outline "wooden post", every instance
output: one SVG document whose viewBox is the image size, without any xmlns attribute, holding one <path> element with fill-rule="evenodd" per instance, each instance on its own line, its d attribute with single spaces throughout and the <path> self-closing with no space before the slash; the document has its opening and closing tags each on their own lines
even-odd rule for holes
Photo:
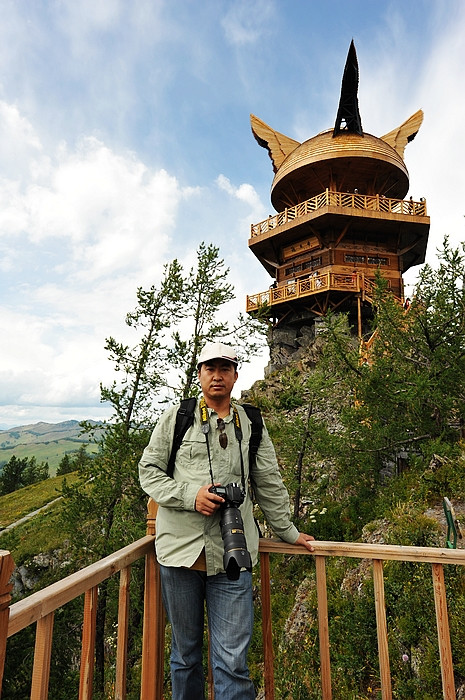
<svg viewBox="0 0 465 700">
<path fill-rule="evenodd" d="M 377 627 L 378 649 L 380 669 L 381 685 L 382 700 L 392 700 L 392 694 L 388 646 L 386 616 L 384 590 L 383 565 L 383 561 L 378 559 L 373 559 L 374 592 Z"/>
<path fill-rule="evenodd" d="M 14 567 L 14 562 L 10 553 L 5 550 L 0 550 L 0 697 L 1 693 L 6 651 L 6 646 L 8 633 L 9 607 L 11 600 L 11 591 L 13 586 L 9 583 Z"/>
<path fill-rule="evenodd" d="M 37 621 L 35 648 L 30 700 L 47 700 L 49 696 L 49 685 L 51 654 L 53 634 L 54 612 L 52 612 Z"/>
<path fill-rule="evenodd" d="M 274 658 L 272 640 L 271 607 L 270 576 L 269 553 L 260 553 L 260 560 L 261 584 L 262 627 L 264 662 L 265 692 L 265 700 L 274 700 L 275 696 L 274 691 Z"/>
<path fill-rule="evenodd" d="M 128 630 L 129 620 L 129 593 L 131 566 L 123 568 L 120 574 L 119 598 L 118 609 L 117 657 L 116 666 L 115 700 L 126 700 L 127 663 Z"/>
<path fill-rule="evenodd" d="M 84 609 L 84 615 L 82 637 L 81 662 L 80 675 L 79 700 L 92 700 L 93 688 L 93 681 L 95 662 L 96 617 L 97 615 L 98 587 L 95 586 L 85 592 Z"/>
<path fill-rule="evenodd" d="M 320 671 L 322 694 L 323 700 L 332 700 L 331 677 L 329 643 L 329 632 L 328 615 L 327 592 L 325 562 L 325 556 L 315 556 L 318 606 L 319 639 L 320 657 Z"/>
<path fill-rule="evenodd" d="M 154 549 L 146 557 L 145 574 L 144 609 L 142 657 L 141 688 L 141 700 L 163 700 L 164 649 L 164 639 L 165 619 L 162 601 L 159 569 Z M 148 504 L 147 529 L 147 535 L 155 535 L 156 517 L 158 505 L 150 498 Z"/>
<path fill-rule="evenodd" d="M 456 695 L 453 668 L 449 626 L 446 596 L 443 565 L 436 563 L 432 563 L 432 569 L 433 585 L 439 646 L 443 692 L 443 696 L 444 700 L 455 700 Z"/>
</svg>

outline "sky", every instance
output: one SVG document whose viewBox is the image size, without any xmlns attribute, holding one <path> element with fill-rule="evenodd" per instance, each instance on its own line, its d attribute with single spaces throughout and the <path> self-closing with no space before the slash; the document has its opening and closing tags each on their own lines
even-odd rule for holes
<svg viewBox="0 0 465 700">
<path fill-rule="evenodd" d="M 100 402 L 100 383 L 110 385 L 115 373 L 104 347 L 107 336 L 133 345 L 137 340 L 125 323 L 126 314 L 136 306 L 136 289 L 159 284 L 164 264 L 176 258 L 189 270 L 195 260 L 195 252 L 202 241 L 218 246 L 237 296 L 228 313 L 244 312 L 246 295 L 268 289 L 271 279 L 247 246 L 250 226 L 271 214 L 270 189 L 273 177 L 271 161 L 252 136 L 248 115 L 253 113 L 277 130 L 301 142 L 334 125 L 346 55 L 352 38 L 356 47 L 360 72 L 359 105 L 364 131 L 381 137 L 421 108 L 426 113 L 422 127 L 404 153 L 413 198 L 426 197 L 431 223 L 427 260 L 433 266 L 445 234 L 455 246 L 465 240 L 465 151 L 464 124 L 465 4 L 462 0 L 332 0 L 67 0 L 0 0 L 0 387 L 0 427 L 108 417 L 111 409 Z M 269 356 L 266 349 L 241 368 L 235 395 L 262 377 Z M 406 273 L 407 292 L 414 283 L 418 267 Z"/>
</svg>

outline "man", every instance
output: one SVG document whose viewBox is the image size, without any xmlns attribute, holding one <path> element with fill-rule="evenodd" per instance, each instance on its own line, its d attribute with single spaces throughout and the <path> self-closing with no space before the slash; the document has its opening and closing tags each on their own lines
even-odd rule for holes
<svg viewBox="0 0 465 700">
<path fill-rule="evenodd" d="M 248 700 L 256 697 L 247 666 L 247 655 L 253 628 L 252 578 L 250 570 L 242 570 L 232 579 L 223 569 L 224 547 L 220 529 L 221 507 L 225 499 L 211 490 L 213 485 L 241 484 L 246 496 L 240 508 L 247 547 L 254 565 L 258 551 L 258 532 L 253 517 L 249 478 L 249 443 L 252 425 L 242 406 L 231 405 L 231 393 L 238 376 L 236 352 L 233 347 L 217 342 L 207 344 L 200 354 L 197 372 L 203 394 L 196 406 L 193 425 L 188 429 L 176 456 L 173 478 L 166 474 L 173 441 L 177 406 L 167 410 L 158 422 L 139 464 L 141 486 L 158 504 L 156 546 L 161 575 L 163 600 L 172 629 L 171 670 L 173 700 L 204 700 L 204 678 L 202 662 L 204 607 L 206 602 L 210 640 L 211 662 L 216 700 Z M 273 446 L 265 426 L 250 478 L 255 497 L 273 530 L 285 542 L 305 545 L 312 552 L 312 536 L 299 532 L 290 521 L 289 497 L 281 479 Z"/>
</svg>

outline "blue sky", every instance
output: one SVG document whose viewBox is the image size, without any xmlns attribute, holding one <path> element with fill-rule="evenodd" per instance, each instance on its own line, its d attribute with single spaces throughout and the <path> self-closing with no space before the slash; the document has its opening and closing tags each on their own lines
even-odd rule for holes
<svg viewBox="0 0 465 700">
<path fill-rule="evenodd" d="M 334 125 L 344 64 L 351 38 L 355 40 L 360 70 L 359 104 L 364 130 L 381 137 L 422 107 L 426 116 L 417 138 L 406 148 L 405 159 L 410 175 L 410 195 L 426 197 L 432 222 L 428 255 L 431 264 L 446 232 L 455 245 L 464 240 L 464 123 L 465 5 L 461 0 L 344 1 L 261 0 L 0 0 L 0 403 L 0 424 L 13 426 L 32 422 L 104 417 L 109 411 L 100 404 L 99 382 L 110 383 L 113 369 L 103 348 L 106 336 L 134 342 L 124 323 L 125 314 L 134 307 L 136 287 L 158 284 L 163 264 L 177 257 L 189 269 L 200 241 L 215 243 L 230 269 L 238 300 L 230 311 L 244 310 L 246 294 L 267 289 L 271 280 L 247 247 L 249 226 L 270 214 L 271 162 L 252 137 L 248 115 L 252 112 L 278 130 L 301 142 Z M 242 369 L 239 390 L 262 376 L 267 352 Z M 413 285 L 415 269 L 406 278 Z"/>
</svg>

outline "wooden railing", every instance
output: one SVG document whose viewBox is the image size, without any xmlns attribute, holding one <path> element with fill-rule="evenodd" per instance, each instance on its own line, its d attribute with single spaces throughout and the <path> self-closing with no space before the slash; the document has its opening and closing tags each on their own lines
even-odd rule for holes
<svg viewBox="0 0 465 700">
<path fill-rule="evenodd" d="M 164 622 L 157 565 L 153 543 L 154 516 L 149 514 L 149 535 L 104 559 L 8 607 L 10 588 L 8 582 L 13 566 L 11 555 L 7 552 L 0 552 L 0 680 L 2 675 L 7 637 L 33 623 L 37 623 L 31 700 L 47 699 L 54 611 L 81 594 L 85 594 L 79 699 L 91 700 L 94 663 L 95 621 L 98 584 L 120 571 L 120 585 L 115 700 L 126 699 L 125 677 L 127 638 L 129 573 L 131 564 L 144 555 L 146 559 L 142 661 L 141 700 L 163 700 Z M 272 632 L 271 591 L 269 557 L 273 554 L 287 554 L 315 557 L 318 606 L 321 692 L 323 700 L 332 700 L 332 682 L 326 576 L 326 559 L 330 557 L 348 557 L 372 560 L 373 570 L 375 610 L 382 700 L 392 700 L 392 693 L 384 592 L 383 562 L 389 560 L 431 564 L 443 693 L 444 700 L 455 700 L 454 674 L 450 638 L 444 572 L 444 565 L 465 565 L 465 551 L 427 547 L 410 547 L 342 542 L 315 542 L 315 554 L 310 554 L 306 548 L 266 539 L 260 539 L 260 567 L 263 646 L 265 674 L 265 696 L 267 700 L 274 700 L 275 694 Z"/>
<path fill-rule="evenodd" d="M 270 306 L 320 293 L 328 290 L 339 291 L 362 292 L 364 298 L 371 302 L 375 286 L 374 282 L 366 277 L 363 272 L 352 274 L 327 273 L 316 273 L 305 278 L 297 278 L 284 285 L 269 288 L 268 290 L 247 296 L 246 311 L 250 312 L 265 306 Z"/>
<path fill-rule="evenodd" d="M 339 208 L 382 212 L 403 215 L 427 216 L 426 199 L 418 201 L 388 198 L 378 194 L 374 195 L 367 195 L 355 193 L 348 193 L 334 192 L 327 189 L 324 192 L 274 215 L 270 215 L 267 219 L 251 226 L 251 238 L 266 234 L 290 222 L 306 216 L 325 207 L 335 207 Z"/>
</svg>

